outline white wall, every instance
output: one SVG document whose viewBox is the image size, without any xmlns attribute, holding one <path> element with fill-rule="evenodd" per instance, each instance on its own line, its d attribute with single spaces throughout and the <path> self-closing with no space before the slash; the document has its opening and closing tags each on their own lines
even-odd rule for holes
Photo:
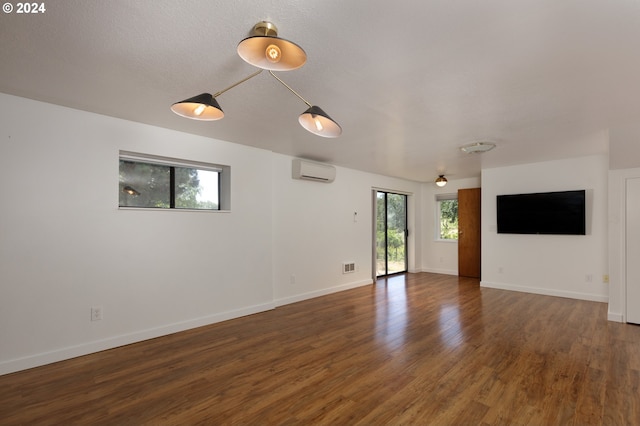
<svg viewBox="0 0 640 426">
<path fill-rule="evenodd" d="M 441 194 L 457 194 L 458 189 L 476 188 L 480 187 L 480 178 L 469 178 L 467 179 L 449 180 L 446 186 L 441 188 L 433 183 L 426 183 L 422 184 L 423 203 L 422 212 L 423 225 L 422 244 L 423 244 L 422 271 L 429 272 L 456 275 L 458 274 L 458 246 L 457 241 L 442 241 L 437 239 L 438 236 L 436 231 L 437 219 L 437 210 L 436 195 Z"/>
<path fill-rule="evenodd" d="M 264 151 L 0 94 L 0 189 L 3 197 L 0 222 L 0 373 L 25 368 L 270 308 L 273 304 L 273 292 L 269 279 L 272 274 L 271 152 Z M 230 165 L 232 169 L 232 211 L 228 213 L 161 211 L 127 211 L 118 209 L 118 153 L 122 150 Z M 103 321 L 90 322 L 90 306 L 103 306 Z"/>
<path fill-rule="evenodd" d="M 609 307 L 608 316 L 609 320 L 621 322 L 626 321 L 626 227 L 625 221 L 626 203 L 626 180 L 640 177 L 640 145 L 638 141 L 640 133 L 640 124 L 627 124 L 610 130 L 609 153 L 609 252 L 610 278 Z"/>
<path fill-rule="evenodd" d="M 274 250 L 274 289 L 276 302 L 281 305 L 373 282 L 372 255 L 373 240 L 372 193 L 374 187 L 409 193 L 409 270 L 419 268 L 420 245 L 414 236 L 420 235 L 420 224 L 414 214 L 415 206 L 420 206 L 420 183 L 413 182 L 376 175 L 338 167 L 335 181 L 329 184 L 291 179 L 291 157 L 273 154 Z M 342 262 L 356 262 L 356 273 L 342 274 Z M 353 220 L 357 211 L 357 221 Z"/>
<path fill-rule="evenodd" d="M 615 170 L 631 169 L 640 167 L 640 145 L 638 141 L 640 138 L 640 125 L 634 121 L 632 123 L 620 124 L 609 130 L 609 170 Z"/>
<path fill-rule="evenodd" d="M 609 173 L 609 269 L 610 277 L 609 300 L 608 319 L 613 321 L 626 322 L 626 306 L 627 302 L 626 295 L 627 278 L 626 251 L 626 237 L 627 233 L 626 224 L 626 185 L 628 179 L 640 178 L 640 168 L 612 170 Z"/>
<path fill-rule="evenodd" d="M 603 282 L 603 275 L 608 274 L 607 251 L 608 236 L 607 224 L 608 156 L 602 155 L 482 170 L 482 286 L 599 301 L 608 301 L 608 287 Z M 496 234 L 496 196 L 502 194 L 557 191 L 587 189 L 587 236 Z"/>
<path fill-rule="evenodd" d="M 333 184 L 291 180 L 291 157 L 239 145 L 0 94 L 0 192 L 4 196 L 0 213 L 0 374 L 11 372 L 231 318 L 270 309 L 275 306 L 372 282 L 372 187 L 409 192 L 410 268 L 420 269 L 420 219 L 420 184 L 341 168 Z M 122 150 L 231 166 L 231 212 L 201 212 L 118 210 L 118 153 Z M 359 268 L 355 273 L 342 275 L 341 262 L 354 260 Z M 104 320 L 90 322 L 91 306 L 103 307 Z M 358 222 L 353 222 L 353 212 L 358 211 Z"/>
</svg>

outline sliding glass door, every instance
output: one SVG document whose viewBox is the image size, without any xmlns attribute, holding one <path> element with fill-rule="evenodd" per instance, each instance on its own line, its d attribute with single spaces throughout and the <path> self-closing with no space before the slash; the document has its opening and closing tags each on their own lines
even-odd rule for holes
<svg viewBox="0 0 640 426">
<path fill-rule="evenodd" d="M 407 197 L 406 195 L 381 191 L 376 191 L 376 277 L 405 272 L 407 271 Z"/>
</svg>

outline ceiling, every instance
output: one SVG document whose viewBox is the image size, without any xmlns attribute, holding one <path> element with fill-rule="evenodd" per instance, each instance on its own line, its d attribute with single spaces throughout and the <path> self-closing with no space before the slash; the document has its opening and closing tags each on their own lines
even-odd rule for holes
<svg viewBox="0 0 640 426">
<path fill-rule="evenodd" d="M 479 176 L 480 169 L 607 152 L 608 131 L 632 122 L 640 106 L 640 2 L 633 0 L 484 0 L 411 1 L 361 0 L 135 0 L 47 0 L 42 14 L 0 13 L 0 92 L 228 141 L 374 173 L 420 181 L 431 181 L 442 172 L 452 179 Z M 325 139 L 306 132 L 296 118 L 308 107 L 266 72 L 217 97 L 226 115 L 221 121 L 201 122 L 184 119 L 170 112 L 171 103 L 205 92 L 215 93 L 255 71 L 236 54 L 236 46 L 261 19 L 276 24 L 279 36 L 303 46 L 309 59 L 301 69 L 277 74 L 311 103 L 324 109 L 344 129 L 341 138 Z M 459 152 L 460 145 L 487 140 L 495 142 L 498 148 L 480 155 Z"/>
</svg>

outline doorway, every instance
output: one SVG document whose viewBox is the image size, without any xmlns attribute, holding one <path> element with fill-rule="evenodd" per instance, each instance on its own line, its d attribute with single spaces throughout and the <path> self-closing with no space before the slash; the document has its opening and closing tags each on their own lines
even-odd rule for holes
<svg viewBox="0 0 640 426">
<path fill-rule="evenodd" d="M 375 191 L 375 240 L 375 273 L 377 277 L 406 272 L 407 268 L 407 195 L 383 191 Z"/>
</svg>

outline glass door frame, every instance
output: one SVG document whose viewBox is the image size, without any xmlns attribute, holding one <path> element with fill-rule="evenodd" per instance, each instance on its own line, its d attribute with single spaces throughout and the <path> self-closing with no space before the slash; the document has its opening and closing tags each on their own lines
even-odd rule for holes
<svg viewBox="0 0 640 426">
<path fill-rule="evenodd" d="M 408 194 L 400 192 L 395 192 L 391 190 L 377 189 L 374 188 L 372 192 L 373 222 L 373 275 L 374 279 L 408 272 L 408 205 L 409 203 Z M 403 270 L 399 271 L 389 272 L 389 253 L 388 230 L 388 198 L 389 194 L 403 197 L 404 201 L 404 228 L 403 232 L 404 236 L 404 265 Z M 378 242 L 377 234 L 378 228 L 378 194 L 384 194 L 384 234 L 385 240 L 384 245 L 385 255 L 384 274 L 378 274 L 378 252 L 377 254 Z"/>
</svg>

